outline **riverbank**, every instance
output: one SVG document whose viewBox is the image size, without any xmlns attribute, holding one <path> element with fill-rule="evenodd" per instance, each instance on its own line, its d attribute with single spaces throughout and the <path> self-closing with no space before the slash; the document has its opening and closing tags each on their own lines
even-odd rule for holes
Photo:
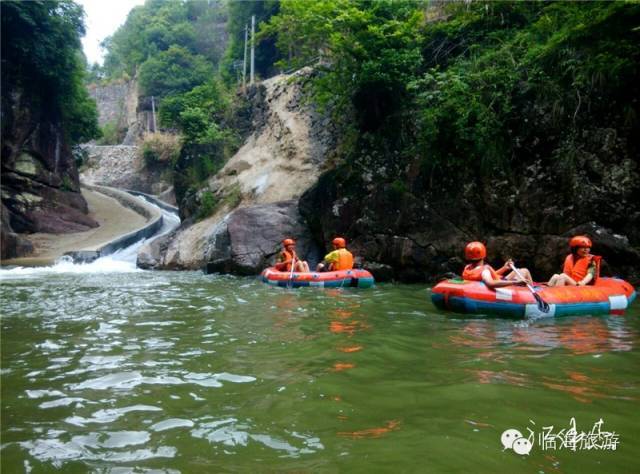
<svg viewBox="0 0 640 474">
<path fill-rule="evenodd" d="M 157 212 L 148 211 L 143 215 L 144 211 L 133 205 L 135 199 L 126 193 L 115 191 L 122 195 L 120 200 L 93 189 L 83 188 L 82 194 L 88 204 L 90 217 L 96 220 L 101 225 L 93 229 L 82 232 L 63 234 L 37 233 L 29 235 L 28 239 L 34 244 L 34 251 L 32 255 L 23 258 L 3 260 L 1 265 L 44 265 L 53 263 L 56 259 L 68 252 L 77 251 L 95 251 L 122 235 L 138 230 L 153 220 L 157 218 Z M 131 206 L 122 205 L 122 199 L 131 199 Z"/>
</svg>

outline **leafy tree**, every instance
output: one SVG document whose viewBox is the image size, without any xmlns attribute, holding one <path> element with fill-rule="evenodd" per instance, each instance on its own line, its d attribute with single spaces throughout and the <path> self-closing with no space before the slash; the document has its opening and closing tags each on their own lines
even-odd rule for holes
<svg viewBox="0 0 640 474">
<path fill-rule="evenodd" d="M 280 2 L 275 0 L 266 0 L 262 1 L 229 1 L 229 11 L 227 29 L 229 36 L 229 43 L 220 67 L 221 76 L 227 84 L 236 84 L 242 73 L 241 68 L 244 55 L 245 33 L 245 27 L 251 28 L 251 18 L 254 14 L 256 18 L 256 31 L 274 15 L 278 13 L 280 6 Z M 260 77 L 271 77 L 275 72 L 275 63 L 280 57 L 276 45 L 275 37 L 263 37 L 255 43 L 255 73 Z M 247 77 L 249 73 L 249 57 L 247 57 Z"/>
<path fill-rule="evenodd" d="M 33 1 L 29 2 L 5 1 L 1 2 L 2 24 L 2 89 L 3 103 L 16 90 L 22 90 L 46 116 L 55 121 L 61 121 L 71 143 L 79 143 L 99 136 L 95 103 L 89 96 L 84 86 L 85 60 L 81 51 L 80 37 L 84 34 L 83 11 L 80 6 L 69 0 L 55 1 Z"/>
<path fill-rule="evenodd" d="M 146 94 L 160 97 L 183 93 L 204 82 L 214 74 L 209 62 L 201 56 L 190 53 L 187 49 L 173 45 L 169 49 L 150 58 L 140 66 L 140 84 Z"/>
<path fill-rule="evenodd" d="M 146 61 L 175 46 L 181 47 L 194 55 L 200 55 L 213 64 L 217 63 L 222 53 L 220 49 L 220 35 L 215 27 L 225 21 L 226 4 L 221 1 L 213 1 L 205 2 L 197 0 L 179 1 L 147 0 L 144 5 L 136 7 L 130 12 L 125 23 L 110 37 L 105 40 L 102 45 L 107 52 L 104 65 L 106 75 L 111 78 L 117 77 L 126 72 L 130 76 L 134 76 L 137 68 Z"/>
<path fill-rule="evenodd" d="M 345 109 L 354 106 L 363 130 L 373 130 L 398 111 L 406 97 L 406 86 L 416 74 L 421 64 L 419 23 L 422 17 L 418 1 L 395 2 L 390 0 L 375 1 L 323 0 L 308 2 L 301 0 L 282 0 L 279 14 L 271 18 L 269 24 L 262 29 L 262 36 L 277 35 L 279 49 L 287 52 L 287 59 L 280 62 L 280 66 L 299 67 L 319 57 L 323 63 L 317 67 L 322 71 L 315 83 L 316 97 L 320 103 L 331 103 L 341 117 Z"/>
</svg>

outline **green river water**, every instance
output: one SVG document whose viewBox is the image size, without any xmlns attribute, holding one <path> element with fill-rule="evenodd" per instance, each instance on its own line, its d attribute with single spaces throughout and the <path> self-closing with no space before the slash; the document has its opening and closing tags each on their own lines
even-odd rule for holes
<svg viewBox="0 0 640 474">
<path fill-rule="evenodd" d="M 256 279 L 205 275 L 197 272 L 128 272 L 109 273 L 5 272 L 1 280 L 2 350 L 1 472 L 35 472 L 188 472 L 421 472 L 640 473 L 640 304 L 636 301 L 625 316 L 577 317 L 523 321 L 461 317 L 439 312 L 432 306 L 426 286 L 381 284 L 370 290 L 278 289 L 263 284 Z M 602 417 L 600 440 L 608 439 L 617 449 L 594 449 L 542 446 L 538 443 L 544 427 L 553 426 L 552 434 L 568 430 L 573 417 L 578 431 L 588 433 Z M 529 456 L 502 447 L 501 434 L 511 427 L 535 441 Z"/>
</svg>

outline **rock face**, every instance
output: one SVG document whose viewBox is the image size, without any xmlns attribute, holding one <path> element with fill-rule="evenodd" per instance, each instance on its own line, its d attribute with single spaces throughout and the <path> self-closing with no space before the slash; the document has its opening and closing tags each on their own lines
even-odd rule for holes
<svg viewBox="0 0 640 474">
<path fill-rule="evenodd" d="M 153 129 L 153 120 L 150 107 L 143 107 L 139 100 L 139 89 L 137 79 L 126 81 L 114 82 L 104 86 L 94 85 L 89 86 L 90 95 L 96 100 L 99 116 L 100 127 L 109 124 L 115 126 L 124 136 L 122 145 L 134 145 L 143 132 Z"/>
<path fill-rule="evenodd" d="M 95 184 L 134 190 L 155 195 L 163 194 L 164 199 L 171 204 L 175 204 L 175 199 L 172 195 L 171 188 L 166 168 L 158 167 L 152 168 L 148 167 L 142 158 L 138 156 L 138 147 L 123 145 L 106 146 L 90 145 L 83 145 L 83 149 L 87 154 L 88 158 L 81 170 L 80 176 L 82 181 L 88 184 Z"/>
<path fill-rule="evenodd" d="M 593 253 L 604 256 L 609 274 L 619 275 L 637 284 L 640 280 L 640 173 L 635 159 L 628 155 L 623 141 L 617 138 L 614 129 L 585 134 L 581 149 L 575 150 L 574 168 L 568 171 L 559 159 L 522 164 L 504 177 L 470 180 L 449 188 L 439 187 L 440 192 L 419 187 L 424 178 L 412 179 L 410 171 L 402 177 L 403 186 L 383 175 L 384 170 L 369 163 L 359 163 L 358 169 L 371 170 L 357 175 L 333 170 L 326 174 L 301 200 L 301 214 L 308 220 L 317 241 L 325 241 L 336 231 L 350 238 L 352 251 L 385 270 L 377 277 L 383 277 L 391 267 L 393 278 L 405 281 L 432 281 L 449 272 L 460 273 L 463 267 L 463 248 L 468 241 L 479 240 L 487 243 L 489 263 L 498 264 L 511 257 L 518 265 L 530 268 L 538 281 L 544 281 L 560 270 L 567 252 L 569 236 L 587 233 L 594 242 Z"/>
<path fill-rule="evenodd" d="M 245 207 L 234 210 L 218 222 L 208 227 L 202 243 L 207 271 L 245 275 L 252 275 L 258 273 L 264 268 L 274 263 L 276 254 L 280 251 L 283 236 L 296 236 L 298 253 L 315 262 L 318 257 L 318 250 L 313 243 L 310 235 L 298 212 L 296 200 Z M 138 266 L 142 268 L 188 268 L 193 266 L 193 262 L 183 259 L 180 252 L 185 250 L 180 246 L 186 241 L 173 239 L 170 236 L 158 239 L 140 250 L 138 254 Z"/>
<path fill-rule="evenodd" d="M 98 225 L 87 214 L 87 205 L 80 193 L 78 174 L 73 156 L 56 119 L 45 117 L 18 90 L 12 94 L 3 94 L 2 113 L 2 203 L 5 208 L 6 220 L 10 227 L 6 229 L 3 224 L 3 232 L 12 230 L 19 233 L 41 232 L 60 233 L 82 231 Z M 19 256 L 24 255 L 25 247 L 11 245 L 11 240 L 3 239 L 2 255 L 5 259 L 8 255 Z"/>
<path fill-rule="evenodd" d="M 205 250 L 205 256 L 208 262 L 207 269 L 208 273 L 217 272 L 250 275 L 258 273 L 266 267 L 273 264 L 276 255 L 280 250 L 283 236 L 296 236 L 297 252 L 306 259 L 318 261 L 318 250 L 312 241 L 310 234 L 298 211 L 297 201 L 291 200 L 272 204 L 258 205 L 237 209 L 221 222 L 211 239 L 210 244 Z"/>
<path fill-rule="evenodd" d="M 240 190 L 243 204 L 274 202 L 300 197 L 318 178 L 323 164 L 335 146 L 336 133 L 329 119 L 318 114 L 310 107 L 303 104 L 302 83 L 312 70 L 304 68 L 291 76 L 277 76 L 261 83 L 255 92 L 253 108 L 254 132 L 239 150 L 209 182 L 209 188 L 215 193 L 224 193 L 232 189 Z"/>
<path fill-rule="evenodd" d="M 297 211 L 297 200 L 320 176 L 324 163 L 334 150 L 336 133 L 330 121 L 303 103 L 302 84 L 311 71 L 305 68 L 294 76 L 276 76 L 250 89 L 252 132 L 239 150 L 208 183 L 208 187 L 199 193 L 210 192 L 218 204 L 212 216 L 194 224 L 189 220 L 170 238 L 156 244 L 156 250 L 146 249 L 148 256 L 162 254 L 160 259 L 153 257 L 159 268 L 201 268 L 208 265 L 209 270 L 246 274 L 258 273 L 278 250 L 280 241 L 289 236 L 299 240 L 298 253 L 308 259 L 307 252 L 312 247 L 304 224 Z M 181 201 L 181 217 L 191 219 L 198 207 L 196 198 L 192 203 Z"/>
</svg>

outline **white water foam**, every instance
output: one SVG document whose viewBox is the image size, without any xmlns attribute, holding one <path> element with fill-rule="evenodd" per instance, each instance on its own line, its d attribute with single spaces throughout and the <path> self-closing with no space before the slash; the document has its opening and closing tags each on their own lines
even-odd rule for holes
<svg viewBox="0 0 640 474">
<path fill-rule="evenodd" d="M 6 269 L 0 269 L 0 280 L 27 278 L 33 276 L 64 273 L 81 274 L 125 273 L 134 272 L 142 272 L 143 270 L 136 268 L 137 253 L 142 245 L 174 230 L 180 223 L 180 219 L 175 213 L 167 211 L 157 206 L 143 197 L 136 197 L 149 205 L 156 207 L 163 214 L 163 224 L 157 233 L 146 239 L 142 239 L 127 247 L 89 263 L 74 263 L 71 257 L 63 256 L 57 259 L 54 265 L 39 267 L 18 267 Z"/>
</svg>

